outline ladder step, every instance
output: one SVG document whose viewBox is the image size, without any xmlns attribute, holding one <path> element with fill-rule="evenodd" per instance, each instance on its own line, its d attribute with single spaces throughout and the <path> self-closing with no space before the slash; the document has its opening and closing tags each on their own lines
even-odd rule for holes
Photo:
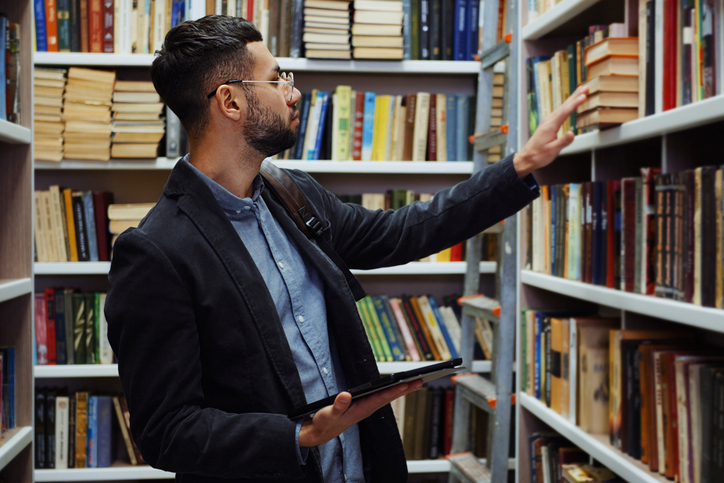
<svg viewBox="0 0 724 483">
<path fill-rule="evenodd" d="M 478 317 L 497 323 L 499 322 L 500 312 L 500 304 L 497 300 L 481 295 L 460 298 L 458 302 L 462 304 L 463 313 L 473 317 Z"/>
<path fill-rule="evenodd" d="M 501 129 L 497 129 L 494 131 L 474 136 L 473 140 L 474 142 L 476 152 L 484 152 L 488 150 L 492 147 L 498 146 L 507 143 L 507 133 L 504 133 Z"/>
<path fill-rule="evenodd" d="M 492 382 L 485 378 L 476 374 L 463 374 L 465 375 L 456 376 L 452 378 L 457 387 L 460 396 L 472 404 L 490 413 L 494 412 L 497 401 L 497 392 L 496 387 Z"/>
<path fill-rule="evenodd" d="M 480 55 L 481 69 L 485 69 L 494 66 L 498 62 L 506 58 L 510 55 L 510 43 L 504 39 L 497 43 L 497 44 Z"/>
<path fill-rule="evenodd" d="M 451 472 L 458 478 L 467 483 L 489 483 L 491 480 L 491 474 L 487 467 L 480 462 L 471 452 L 466 452 L 445 456 L 451 462 Z"/>
</svg>

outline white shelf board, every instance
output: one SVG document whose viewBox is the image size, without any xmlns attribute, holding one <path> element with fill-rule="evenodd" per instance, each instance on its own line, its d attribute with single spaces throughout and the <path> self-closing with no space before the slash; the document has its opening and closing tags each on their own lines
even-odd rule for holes
<svg viewBox="0 0 724 483">
<path fill-rule="evenodd" d="M 0 142 L 12 144 L 30 144 L 32 140 L 32 134 L 31 130 L 20 125 L 4 120 L 0 120 Z"/>
<path fill-rule="evenodd" d="M 68 365 L 34 365 L 34 378 L 72 378 L 95 377 L 118 377 L 118 369 L 117 364 L 72 364 Z"/>
<path fill-rule="evenodd" d="M 413 61 L 353 60 L 349 61 L 331 60 L 322 60 L 301 58 L 297 59 L 279 57 L 277 60 L 282 70 L 291 70 L 297 72 L 343 72 L 366 73 L 386 73 L 393 72 L 400 74 L 477 74 L 481 68 L 479 62 L 473 61 Z M 121 54 L 87 53 L 60 53 L 34 52 L 34 65 L 75 65 L 117 67 L 126 66 L 147 67 L 151 65 L 155 56 L 154 54 Z"/>
<path fill-rule="evenodd" d="M 448 460 L 444 459 L 437 459 L 435 460 L 408 460 L 407 463 L 409 473 L 446 473 L 450 471 L 450 464 Z M 508 470 L 515 470 L 515 459 L 512 458 L 508 460 Z M 485 458 L 478 460 L 485 465 L 486 460 Z"/>
<path fill-rule="evenodd" d="M 518 400 L 522 406 L 542 421 L 551 427 L 578 447 L 585 451 L 595 459 L 625 480 L 630 482 L 645 483 L 659 483 L 670 482 L 662 475 L 650 472 L 648 466 L 624 454 L 609 444 L 609 438 L 608 434 L 590 434 L 584 431 L 546 406 L 540 401 L 524 393 L 518 393 Z"/>
<path fill-rule="evenodd" d="M 608 306 L 701 328 L 724 333 L 724 310 L 720 309 L 704 307 L 692 304 L 646 295 L 636 294 L 539 273 L 527 270 L 522 270 L 521 275 L 522 283 L 569 296 Z"/>
<path fill-rule="evenodd" d="M 720 95 L 705 100 L 625 123 L 619 126 L 602 131 L 596 131 L 576 136 L 572 144 L 562 150 L 561 155 L 565 155 L 579 153 L 658 136 L 665 134 L 692 128 L 724 119 L 724 95 Z"/>
<path fill-rule="evenodd" d="M 569 21 L 588 8 L 602 0 L 562 0 L 534 20 L 529 22 L 522 30 L 522 38 L 525 40 L 533 40 L 538 39 L 549 33 Z"/>
<path fill-rule="evenodd" d="M 4 468 L 24 449 L 32 443 L 33 437 L 33 432 L 32 427 L 20 427 L 9 430 L 3 436 L 3 438 L 0 442 L 0 471 Z"/>
<path fill-rule="evenodd" d="M 58 469 L 34 469 L 34 481 L 39 482 L 82 481 L 114 481 L 131 480 L 154 479 L 174 479 L 175 475 L 172 473 L 152 468 L 146 465 L 133 466 L 121 463 L 114 463 L 112 467 L 104 468 Z"/>
<path fill-rule="evenodd" d="M 0 303 L 28 294 L 32 293 L 32 280 L 29 278 L 24 278 L 22 279 L 0 279 Z"/>
<path fill-rule="evenodd" d="M 432 275 L 465 274 L 466 268 L 466 262 L 413 262 L 399 266 L 367 270 L 351 270 L 352 274 L 359 275 Z M 495 273 L 496 267 L 496 262 L 480 262 L 480 273 Z"/>
<path fill-rule="evenodd" d="M 378 368 L 381 374 L 388 374 L 417 369 L 429 365 L 438 363 L 440 361 L 426 361 L 424 362 L 377 362 Z M 473 372 L 482 373 L 486 373 L 491 371 L 491 361 L 473 361 Z"/>
<path fill-rule="evenodd" d="M 472 171 L 472 162 L 420 162 L 402 161 L 398 162 L 386 161 L 382 162 L 362 161 L 334 161 L 324 160 L 318 161 L 278 160 L 273 162 L 279 167 L 291 169 L 299 169 L 309 173 L 334 173 L 397 174 L 459 174 L 470 175 Z M 35 170 L 171 170 L 179 159 L 171 159 L 162 157 L 157 159 L 139 160 L 126 160 L 114 159 L 108 162 L 65 160 L 58 163 L 48 162 L 35 162 Z"/>
<path fill-rule="evenodd" d="M 34 266 L 35 268 L 35 275 L 107 275 L 110 268 L 110 262 L 36 262 Z"/>
</svg>

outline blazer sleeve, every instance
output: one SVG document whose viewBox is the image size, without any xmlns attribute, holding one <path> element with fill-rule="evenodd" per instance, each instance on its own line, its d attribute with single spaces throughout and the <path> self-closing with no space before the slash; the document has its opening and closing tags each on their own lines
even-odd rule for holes
<svg viewBox="0 0 724 483">
<path fill-rule="evenodd" d="M 330 225 L 332 246 L 350 268 L 367 269 L 397 265 L 420 259 L 461 242 L 516 213 L 538 196 L 537 187 L 531 188 L 516 173 L 510 156 L 476 173 L 469 179 L 435 194 L 432 200 L 425 202 L 416 202 L 396 210 L 370 211 L 358 205 L 342 203 L 333 195 L 325 191 L 319 195 Z"/>
<path fill-rule="evenodd" d="M 283 415 L 255 413 L 235 414 L 204 406 L 200 345 L 191 293 L 169 259 L 157 245 L 138 228 L 120 235 L 114 246 L 114 255 L 109 276 L 109 288 L 105 308 L 109 340 L 118 360 L 121 383 L 129 405 L 131 431 L 145 460 L 152 466 L 177 473 L 188 473 L 221 478 L 280 479 L 287 480 L 303 478 L 306 467 L 297 463 L 296 424 Z"/>
</svg>

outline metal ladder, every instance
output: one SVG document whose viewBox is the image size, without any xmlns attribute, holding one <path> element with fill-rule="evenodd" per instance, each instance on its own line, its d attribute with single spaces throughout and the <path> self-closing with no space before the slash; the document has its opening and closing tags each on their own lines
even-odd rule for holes
<svg viewBox="0 0 724 483">
<path fill-rule="evenodd" d="M 475 318 L 479 317 L 493 323 L 494 329 L 491 380 L 470 372 L 454 378 L 456 387 L 452 452 L 447 457 L 451 464 L 449 483 L 464 482 L 480 483 L 485 482 L 503 483 L 507 481 L 511 414 L 515 325 L 517 260 L 517 219 L 513 216 L 502 224 L 496 225 L 484 233 L 498 233 L 495 298 L 479 295 L 479 267 L 482 245 L 482 234 L 467 241 L 467 268 L 464 287 L 462 327 L 462 358 L 469 368 L 473 360 Z M 478 91 L 475 130 L 476 134 L 471 140 L 474 144 L 474 173 L 488 166 L 487 150 L 494 146 L 502 146 L 503 157 L 517 150 L 517 136 L 518 112 L 516 99 L 518 76 L 518 0 L 507 0 L 507 23 L 503 40 L 496 44 L 499 0 L 486 0 L 483 13 L 485 20 L 480 58 L 481 70 L 478 79 Z M 471 452 L 471 432 L 472 404 L 489 413 L 486 462 L 482 464 Z M 494 72 L 494 65 L 505 59 L 505 76 L 502 127 L 491 131 L 490 126 Z"/>
</svg>

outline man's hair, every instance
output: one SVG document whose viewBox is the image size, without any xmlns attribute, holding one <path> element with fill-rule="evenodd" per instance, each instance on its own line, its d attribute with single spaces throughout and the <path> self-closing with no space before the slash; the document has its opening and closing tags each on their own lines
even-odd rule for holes
<svg viewBox="0 0 724 483">
<path fill-rule="evenodd" d="M 154 86 L 162 99 L 178 117 L 191 138 L 199 137 L 209 121 L 208 108 L 210 101 L 206 96 L 224 82 L 233 79 L 247 79 L 253 68 L 253 61 L 246 47 L 247 42 L 263 41 L 262 36 L 253 23 L 243 18 L 217 15 L 212 15 L 193 21 L 186 21 L 169 30 L 162 46 L 152 64 L 151 75 Z"/>
</svg>

